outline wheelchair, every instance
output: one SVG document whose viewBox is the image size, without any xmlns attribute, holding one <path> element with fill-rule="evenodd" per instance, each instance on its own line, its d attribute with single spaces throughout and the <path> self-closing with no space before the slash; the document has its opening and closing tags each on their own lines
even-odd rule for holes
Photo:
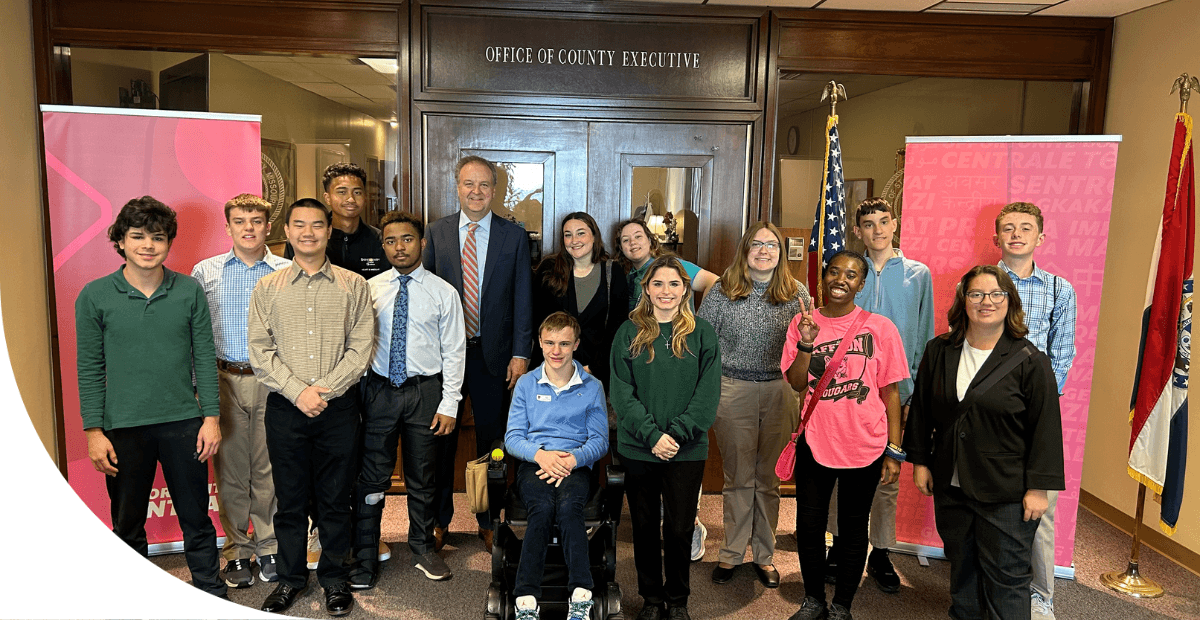
<svg viewBox="0 0 1200 620">
<path fill-rule="evenodd" d="M 600 486 L 597 472 L 593 471 L 590 498 L 584 509 L 584 518 L 589 534 L 589 559 L 593 582 L 593 599 L 592 620 L 618 620 L 622 618 L 620 585 L 615 582 L 617 531 L 621 515 L 624 480 L 624 472 L 610 465 L 605 469 L 605 485 Z M 527 513 L 515 485 L 508 485 L 508 459 L 490 468 L 488 472 L 488 492 L 490 504 L 503 507 L 503 518 L 493 509 L 493 541 L 491 583 L 487 589 L 485 613 L 485 620 L 513 620 L 517 614 L 513 593 L 522 547 L 522 537 L 527 521 Z M 540 606 L 542 619 L 565 618 L 570 596 L 567 586 L 568 577 L 560 538 L 554 525 L 548 547 Z"/>
</svg>

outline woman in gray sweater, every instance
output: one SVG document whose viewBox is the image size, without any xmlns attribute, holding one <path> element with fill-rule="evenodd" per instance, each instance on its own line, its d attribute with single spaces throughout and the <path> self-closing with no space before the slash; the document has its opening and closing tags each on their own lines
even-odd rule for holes
<svg viewBox="0 0 1200 620">
<path fill-rule="evenodd" d="M 717 333 L 722 355 L 721 394 L 714 429 L 724 468 L 723 513 L 725 536 L 711 580 L 718 584 L 730 581 L 735 568 L 743 563 L 748 543 L 752 550 L 753 567 L 759 580 L 768 588 L 778 587 L 781 578 L 773 563 L 779 504 L 779 481 L 774 472 L 776 460 L 797 424 L 798 398 L 781 373 L 779 363 L 789 322 L 802 309 L 812 307 L 808 290 L 793 278 L 781 257 L 784 250 L 782 234 L 771 222 L 754 223 L 741 239 L 733 262 L 707 295 L 697 315 L 711 323 Z"/>
</svg>

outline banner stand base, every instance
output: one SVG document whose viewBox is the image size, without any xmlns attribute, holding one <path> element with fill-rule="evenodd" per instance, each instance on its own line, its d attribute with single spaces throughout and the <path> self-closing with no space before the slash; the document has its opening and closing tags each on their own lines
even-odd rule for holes
<svg viewBox="0 0 1200 620">
<path fill-rule="evenodd" d="M 888 551 L 917 556 L 919 558 L 945 560 L 946 558 L 944 551 L 941 547 L 928 546 L 911 543 L 898 542 L 894 546 L 890 547 Z M 1055 578 L 1064 579 L 1075 580 L 1075 567 L 1073 563 L 1070 567 L 1060 566 L 1055 566 Z"/>
<path fill-rule="evenodd" d="M 183 541 L 177 541 L 173 542 L 152 544 L 148 545 L 148 556 L 152 557 L 162 555 L 180 553 L 184 553 L 184 545 Z M 216 545 L 219 549 L 223 547 L 226 537 L 220 536 L 216 540 Z"/>
</svg>

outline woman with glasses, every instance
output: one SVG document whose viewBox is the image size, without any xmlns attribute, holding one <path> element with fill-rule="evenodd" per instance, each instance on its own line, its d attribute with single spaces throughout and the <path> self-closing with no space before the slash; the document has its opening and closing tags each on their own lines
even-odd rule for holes
<svg viewBox="0 0 1200 620">
<path fill-rule="evenodd" d="M 869 514 L 877 485 L 894 483 L 900 471 L 901 416 L 898 383 L 910 375 L 900 335 L 892 322 L 882 315 L 869 313 L 855 305 L 855 295 L 862 290 L 868 265 L 864 256 L 844 250 L 832 256 L 822 271 L 822 289 L 826 304 L 815 311 L 801 310 L 789 325 L 780 365 L 793 389 L 807 397 L 800 410 L 803 416 L 811 399 L 818 399 L 795 445 L 795 474 L 797 505 L 797 545 L 806 598 L 791 620 L 851 620 L 850 608 L 859 585 L 867 557 Z M 834 598 L 826 607 L 826 575 L 825 534 L 834 483 L 838 485 L 839 558 Z"/>
<path fill-rule="evenodd" d="M 949 332 L 928 342 L 917 374 L 904 441 L 909 461 L 914 464 L 914 481 L 920 492 L 934 497 L 935 521 L 951 566 L 951 615 L 958 618 L 1030 618 L 1031 551 L 1039 520 L 1048 506 L 1047 491 L 1065 489 L 1061 426 L 1057 384 L 1049 358 L 1023 337 L 1028 333 L 1018 293 L 1011 279 L 998 266 L 987 265 L 974 267 L 961 278 L 948 318 Z"/>
<path fill-rule="evenodd" d="M 747 546 L 751 547 L 753 571 L 766 588 L 777 588 L 780 578 L 773 561 L 779 506 L 779 480 L 775 473 L 775 462 L 797 422 L 797 396 L 785 379 L 779 367 L 789 322 L 803 309 L 811 308 L 808 290 L 791 276 L 785 261 L 781 259 L 782 235 L 772 223 L 760 222 L 752 225 L 741 239 L 734 260 L 703 301 L 697 315 L 712 324 L 718 336 L 722 355 L 721 397 L 714 428 L 724 470 L 723 501 L 724 541 L 711 579 L 718 585 L 731 580 L 735 568 L 744 562 Z"/>
<path fill-rule="evenodd" d="M 639 294 L 638 305 L 618 330 L 611 351 L 611 401 L 618 420 L 617 451 L 626 470 L 639 594 L 645 601 L 638 620 L 688 620 L 690 550 L 699 493 L 708 452 L 708 431 L 714 420 L 719 399 L 721 363 L 717 336 L 708 322 L 694 316 L 688 304 L 692 292 L 687 273 L 676 257 L 668 255 L 652 261 Z"/>
<path fill-rule="evenodd" d="M 628 290 L 624 269 L 615 261 L 611 260 L 604 246 L 599 228 L 592 216 L 582 211 L 566 215 L 562 224 L 559 251 L 547 257 L 540 263 L 534 278 L 534 323 L 538 324 L 554 312 L 563 311 L 576 318 L 581 326 L 579 347 L 573 356 L 587 371 L 601 381 L 607 392 L 609 380 L 608 356 L 614 334 L 628 316 Z M 539 347 L 534 347 L 533 367 L 540 364 L 543 358 Z"/>
</svg>

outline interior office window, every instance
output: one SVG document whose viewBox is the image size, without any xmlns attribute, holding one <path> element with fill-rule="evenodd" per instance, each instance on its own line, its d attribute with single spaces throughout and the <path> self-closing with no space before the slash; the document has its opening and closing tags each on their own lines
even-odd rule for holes
<svg viewBox="0 0 1200 620">
<path fill-rule="evenodd" d="M 697 168 L 671 167 L 633 167 L 631 190 L 631 218 L 643 220 L 664 248 L 689 261 L 697 261 L 697 242 L 698 211 L 701 169 Z"/>
<path fill-rule="evenodd" d="M 399 150 L 397 124 L 396 59 L 392 58 L 264 53 L 239 54 L 122 50 L 73 47 L 71 71 L 74 105 L 145 108 L 184 111 L 254 114 L 261 115 L 263 195 L 274 204 L 271 243 L 283 242 L 282 212 L 286 205 L 302 197 L 323 198 L 322 173 L 328 164 L 353 161 L 366 171 L 367 203 L 363 218 L 374 226 L 385 211 L 396 208 L 399 182 L 396 163 Z"/>
</svg>

